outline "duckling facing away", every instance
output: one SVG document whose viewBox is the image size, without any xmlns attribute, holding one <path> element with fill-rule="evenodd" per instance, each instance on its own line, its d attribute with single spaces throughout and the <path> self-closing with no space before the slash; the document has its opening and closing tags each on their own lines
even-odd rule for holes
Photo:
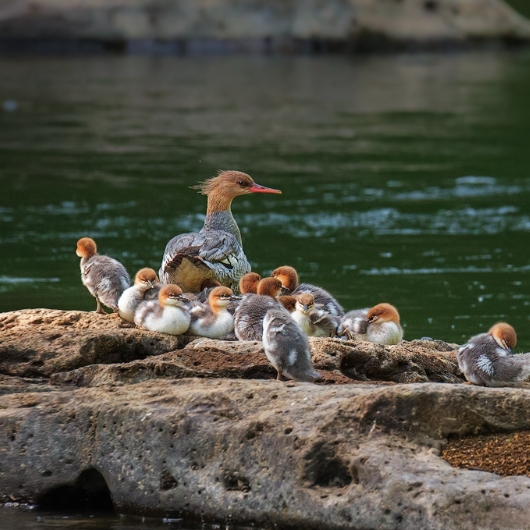
<svg viewBox="0 0 530 530">
<path fill-rule="evenodd" d="M 284 311 L 290 318 L 290 314 L 277 299 L 281 291 L 282 286 L 280 281 L 275 278 L 265 278 L 259 282 L 258 289 L 258 294 L 249 293 L 244 295 L 235 312 L 234 317 L 234 328 L 235 334 L 239 340 L 244 340 L 261 341 L 263 336 L 263 320 L 268 310 L 275 308 Z"/>
<path fill-rule="evenodd" d="M 234 319 L 232 315 L 228 310 L 228 305 L 233 301 L 238 299 L 229 288 L 220 286 L 213 289 L 210 293 L 208 301 L 210 305 L 196 304 L 190 311 L 191 321 L 189 330 L 189 334 L 193 335 L 206 337 L 214 339 L 223 337 L 232 332 L 234 328 Z"/>
<path fill-rule="evenodd" d="M 184 333 L 189 329 L 191 318 L 187 308 L 189 301 L 183 294 L 181 289 L 176 285 L 166 285 L 159 290 L 158 300 L 145 301 L 139 306 L 135 314 L 134 320 L 135 324 L 151 331 L 156 331 L 173 335 L 180 335 Z"/>
<path fill-rule="evenodd" d="M 506 323 L 496 323 L 488 332 L 474 336 L 458 350 L 457 357 L 459 368 L 469 382 L 478 385 L 494 387 L 503 386 L 512 383 L 524 381 L 530 376 L 530 353 L 513 355 L 512 350 L 518 342 L 514 328 Z"/>
<path fill-rule="evenodd" d="M 98 254 L 96 244 L 94 240 L 88 237 L 78 239 L 76 253 L 81 259 L 80 265 L 82 281 L 89 291 L 95 298 L 97 303 L 96 313 L 107 314 L 102 307 L 102 304 L 110 308 L 115 312 L 119 312 L 118 302 L 121 296 L 126 289 L 130 287 L 130 278 L 124 266 L 118 261 L 110 257 Z"/>
<path fill-rule="evenodd" d="M 306 336 L 285 309 L 269 309 L 264 317 L 262 338 L 266 356 L 278 372 L 277 379 L 281 381 L 283 376 L 301 382 L 313 382 L 323 377 L 315 371 L 312 365 L 308 341 Z"/>
<path fill-rule="evenodd" d="M 344 310 L 334 297 L 327 291 L 320 287 L 304 283 L 300 285 L 297 270 L 290 266 L 282 266 L 275 269 L 270 276 L 278 278 L 281 282 L 286 294 L 289 293 L 295 296 L 303 292 L 310 292 L 314 296 L 316 304 L 330 314 L 342 317 L 344 314 Z"/>
<path fill-rule="evenodd" d="M 291 315 L 294 320 L 300 327 L 305 334 L 309 336 L 322 337 L 335 337 L 340 322 L 340 318 L 316 307 L 314 295 L 308 292 L 302 292 L 296 298 L 295 310 Z"/>
<path fill-rule="evenodd" d="M 153 299 L 158 296 L 158 278 L 155 271 L 150 268 L 143 268 L 136 273 L 134 285 L 125 290 L 119 299 L 118 303 L 119 313 L 122 318 L 130 322 L 134 322 L 134 314 L 140 303 L 147 299 Z"/>
<path fill-rule="evenodd" d="M 361 340 L 386 345 L 394 345 L 399 343 L 403 337 L 403 332 L 400 322 L 399 314 L 396 308 L 390 304 L 386 303 L 381 303 L 371 308 L 349 311 L 343 318 L 339 326 L 337 333 L 339 335 L 347 335 L 350 339 Z"/>
</svg>

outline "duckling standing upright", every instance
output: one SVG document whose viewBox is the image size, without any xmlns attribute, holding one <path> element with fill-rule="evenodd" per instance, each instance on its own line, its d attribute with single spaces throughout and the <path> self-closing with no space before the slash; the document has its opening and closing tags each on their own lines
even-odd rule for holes
<svg viewBox="0 0 530 530">
<path fill-rule="evenodd" d="M 337 332 L 338 335 L 347 335 L 350 339 L 361 340 L 386 345 L 394 345 L 399 343 L 403 337 L 403 332 L 400 322 L 399 314 L 396 308 L 390 304 L 386 303 L 381 303 L 369 309 L 354 310 L 347 313 L 343 318 Z"/>
<path fill-rule="evenodd" d="M 143 268 L 136 273 L 134 285 L 125 290 L 119 299 L 118 303 L 119 313 L 122 318 L 130 322 L 134 322 L 134 315 L 138 305 L 154 293 L 158 296 L 159 287 L 157 290 L 158 278 L 154 270 L 150 268 Z"/>
<path fill-rule="evenodd" d="M 524 381 L 530 376 L 530 353 L 513 355 L 512 350 L 518 341 L 514 328 L 506 323 L 496 323 L 488 332 L 474 336 L 458 350 L 457 357 L 459 368 L 469 382 L 478 385 L 493 387 L 506 386 L 507 384 Z"/>
<path fill-rule="evenodd" d="M 198 304 L 191 308 L 190 312 L 191 320 L 190 327 L 188 331 L 191 335 L 201 336 L 214 339 L 223 337 L 230 333 L 234 330 L 234 318 L 227 308 L 231 301 L 239 298 L 234 296 L 233 291 L 226 287 L 216 287 L 210 292 L 209 299 L 209 306 Z"/>
<path fill-rule="evenodd" d="M 290 266 L 282 266 L 275 269 L 270 276 L 278 278 L 281 281 L 284 288 L 287 292 L 295 296 L 303 292 L 308 292 L 313 294 L 316 304 L 329 313 L 341 317 L 344 315 L 344 310 L 334 297 L 327 291 L 320 287 L 304 283 L 299 285 L 299 280 L 297 270 Z"/>
<path fill-rule="evenodd" d="M 286 310 L 268 309 L 263 321 L 263 334 L 262 338 L 266 356 L 278 372 L 277 379 L 281 380 L 285 376 L 296 381 L 313 382 L 322 376 L 315 371 L 312 365 L 308 341 L 306 336 L 300 328 L 294 321 Z"/>
<path fill-rule="evenodd" d="M 97 247 L 95 241 L 87 236 L 78 240 L 76 251 L 77 256 L 81 258 L 80 264 L 82 281 L 97 302 L 96 313 L 106 314 L 102 307 L 102 304 L 110 308 L 115 312 L 119 312 L 118 302 L 122 294 L 130 285 L 130 278 L 124 266 L 118 261 L 112 258 L 97 253 Z"/>
<path fill-rule="evenodd" d="M 267 193 L 280 194 L 281 191 L 257 185 L 250 176 L 238 171 L 222 171 L 215 177 L 205 181 L 196 187 L 203 194 L 208 196 L 208 206 L 203 228 L 197 233 L 189 233 L 176 236 L 167 244 L 159 273 L 161 282 L 178 284 L 184 291 L 196 293 L 205 279 L 213 279 L 237 292 L 239 279 L 252 269 L 243 251 L 240 231 L 230 209 L 232 201 L 236 196 L 252 193 Z"/>
<path fill-rule="evenodd" d="M 158 300 L 153 300 L 141 303 L 135 314 L 134 321 L 136 325 L 151 331 L 156 331 L 173 335 L 180 335 L 186 332 L 189 328 L 191 319 L 188 310 L 189 300 L 183 295 L 182 290 L 176 285 L 166 285 L 161 288 L 158 295 Z"/>
</svg>

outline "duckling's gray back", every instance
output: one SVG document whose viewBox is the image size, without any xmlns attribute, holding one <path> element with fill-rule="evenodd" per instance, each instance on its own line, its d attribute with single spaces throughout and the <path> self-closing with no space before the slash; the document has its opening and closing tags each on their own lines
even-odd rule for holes
<svg viewBox="0 0 530 530">
<path fill-rule="evenodd" d="M 271 309 L 276 309 L 284 311 L 290 318 L 290 314 L 284 309 L 280 302 L 269 296 L 253 294 L 246 294 L 236 309 L 234 316 L 234 330 L 236 335 L 239 340 L 261 341 L 263 336 L 263 320 L 267 312 Z"/>
<path fill-rule="evenodd" d="M 286 310 L 282 309 L 268 309 L 263 322 L 263 343 L 266 355 L 269 360 L 279 373 L 297 381 L 312 382 L 321 378 L 320 374 L 313 369 L 307 337 Z"/>
</svg>

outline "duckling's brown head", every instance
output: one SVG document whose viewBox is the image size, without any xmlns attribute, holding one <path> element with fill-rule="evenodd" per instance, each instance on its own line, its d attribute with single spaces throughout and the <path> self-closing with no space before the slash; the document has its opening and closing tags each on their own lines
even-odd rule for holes
<svg viewBox="0 0 530 530">
<path fill-rule="evenodd" d="M 257 294 L 257 289 L 258 285 L 261 280 L 261 276 L 254 272 L 249 272 L 241 277 L 239 283 L 239 288 L 241 293 L 244 294 L 250 293 Z"/>
<path fill-rule="evenodd" d="M 502 348 L 507 349 L 512 349 L 516 346 L 517 340 L 516 332 L 512 326 L 506 323 L 501 322 L 494 325 L 488 332 Z"/>
<path fill-rule="evenodd" d="M 302 292 L 297 298 L 296 309 L 301 312 L 308 315 L 314 308 L 315 304 L 314 295 L 308 292 Z"/>
<path fill-rule="evenodd" d="M 210 293 L 208 298 L 210 306 L 213 310 L 220 307 L 226 307 L 234 298 L 234 293 L 230 288 L 222 286 L 214 288 Z"/>
<path fill-rule="evenodd" d="M 272 272 L 271 276 L 279 279 L 284 287 L 290 292 L 294 291 L 294 290 L 298 285 L 299 281 L 298 274 L 295 268 L 291 266 L 281 266 L 276 269 Z"/>
<path fill-rule="evenodd" d="M 142 268 L 136 273 L 135 278 L 134 284 L 137 286 L 144 286 L 147 288 L 153 288 L 159 281 L 156 273 L 153 269 L 149 268 Z"/>
<path fill-rule="evenodd" d="M 92 238 L 86 237 L 82 237 L 84 238 L 79 239 L 77 243 L 76 253 L 78 257 L 84 258 L 88 258 L 95 255 L 97 252 L 97 247 L 95 242 Z"/>
<path fill-rule="evenodd" d="M 257 292 L 258 295 L 265 295 L 270 296 L 276 299 L 281 294 L 282 286 L 281 281 L 276 278 L 269 277 L 261 280 L 258 285 Z"/>
<path fill-rule="evenodd" d="M 183 295 L 182 289 L 178 285 L 172 284 L 163 286 L 159 292 L 158 297 L 159 301 L 162 306 L 169 305 L 180 305 L 188 301 Z"/>
<path fill-rule="evenodd" d="M 367 314 L 367 318 L 370 323 L 381 322 L 394 322 L 399 325 L 400 319 L 399 314 L 397 310 L 393 305 L 386 303 L 380 303 L 370 309 Z"/>
</svg>

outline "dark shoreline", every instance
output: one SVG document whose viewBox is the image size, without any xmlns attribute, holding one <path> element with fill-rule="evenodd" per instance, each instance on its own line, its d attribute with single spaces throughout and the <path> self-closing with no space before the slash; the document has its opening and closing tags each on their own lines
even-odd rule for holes
<svg viewBox="0 0 530 530">
<path fill-rule="evenodd" d="M 198 38 L 180 39 L 140 39 L 46 38 L 0 38 L 0 55 L 22 54 L 67 55 L 114 54 L 123 55 L 188 56 L 231 55 L 349 55 L 378 53 L 433 52 L 445 53 L 474 50 L 499 51 L 530 47 L 530 41 L 516 37 L 473 39 L 444 39 L 422 40 L 409 39 L 403 40 L 393 39 L 381 34 L 364 32 L 353 39 L 336 39 L 316 38 L 304 39 L 288 37 L 276 38 L 269 37 L 250 39 L 202 39 Z"/>
</svg>

